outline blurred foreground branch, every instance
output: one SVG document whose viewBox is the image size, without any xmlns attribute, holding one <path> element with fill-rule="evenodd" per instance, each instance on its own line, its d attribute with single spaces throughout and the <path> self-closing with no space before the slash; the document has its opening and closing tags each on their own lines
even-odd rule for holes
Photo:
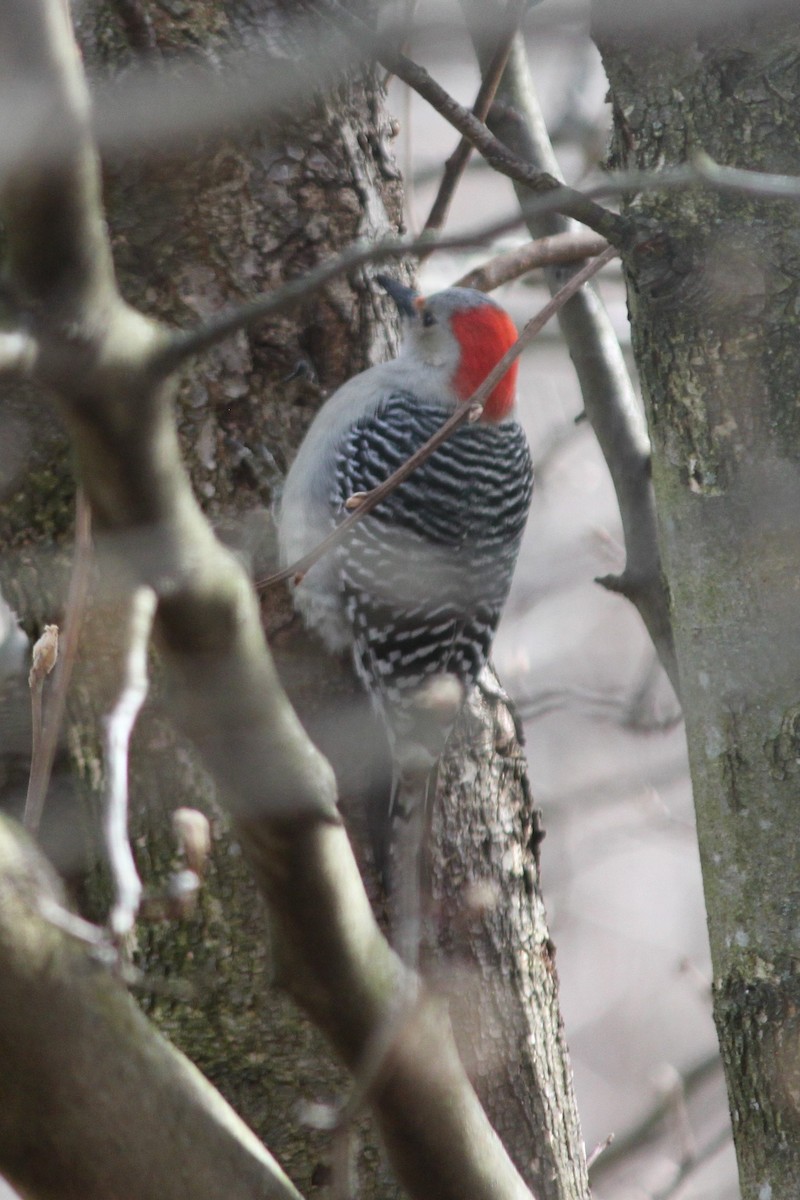
<svg viewBox="0 0 800 1200">
<path fill-rule="evenodd" d="M 51 1200 L 103 1200 L 123 1194 L 131 1200 L 177 1200 L 189 1194 L 196 1200 L 253 1200 L 300 1200 L 300 1196 L 270 1155 L 199 1071 L 154 1029 L 110 970 L 92 957 L 92 952 L 45 917 L 42 912 L 62 905 L 61 891 L 45 859 L 9 821 L 0 817 L 0 1052 L 0 1169 L 24 1195 Z"/>
</svg>

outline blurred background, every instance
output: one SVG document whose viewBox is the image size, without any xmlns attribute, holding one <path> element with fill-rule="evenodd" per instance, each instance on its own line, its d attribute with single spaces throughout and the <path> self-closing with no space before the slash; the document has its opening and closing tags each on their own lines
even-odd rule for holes
<svg viewBox="0 0 800 1200">
<path fill-rule="evenodd" d="M 562 1003 L 587 1151 L 598 1155 L 591 1175 L 598 1200 L 736 1200 L 739 1194 L 724 1085 L 711 1013 L 711 973 L 684 732 L 677 702 L 634 606 L 593 581 L 625 564 L 622 534 L 614 491 L 593 433 L 581 416 L 583 402 L 555 320 L 522 358 L 519 405 L 536 467 L 536 493 L 511 597 L 494 648 L 495 665 L 523 718 L 533 795 L 544 814 L 542 880 L 557 957 Z M 589 6 L 549 0 L 526 18 L 529 58 L 541 105 L 566 182 L 576 185 L 599 176 L 611 121 L 602 63 L 589 35 Z M 396 152 L 405 177 L 409 230 L 421 231 L 435 195 L 443 163 L 458 141 L 453 129 L 403 84 L 391 83 L 390 104 L 402 127 Z M 480 79 L 457 2 L 418 5 L 409 51 L 462 104 L 472 106 Z M 446 231 L 460 232 L 517 211 L 512 185 L 474 156 L 455 197 Z M 495 293 L 521 327 L 550 297 L 540 271 Z M 623 276 L 617 261 L 602 272 L 598 286 L 633 373 Z M 446 287 L 490 255 L 481 251 L 428 258 L 419 277 L 423 292 Z M 519 232 L 492 249 L 509 249 L 527 239 Z"/>
</svg>

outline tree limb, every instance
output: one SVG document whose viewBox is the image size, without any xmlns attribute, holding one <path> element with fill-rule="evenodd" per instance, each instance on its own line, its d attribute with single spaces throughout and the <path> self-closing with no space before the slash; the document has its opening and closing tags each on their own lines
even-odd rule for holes
<svg viewBox="0 0 800 1200">
<path fill-rule="evenodd" d="M 515 227 L 532 215 L 553 212 L 558 206 L 554 198 L 547 195 L 528 201 L 521 213 L 485 224 L 462 234 L 439 236 L 434 232 L 411 238 L 387 238 L 377 243 L 356 243 L 333 260 L 324 263 L 276 289 L 216 315 L 204 324 L 194 329 L 171 334 L 166 342 L 154 347 L 149 366 L 153 379 L 163 378 L 175 370 L 190 357 L 205 352 L 240 330 L 253 327 L 271 315 L 286 311 L 318 292 L 328 283 L 342 275 L 361 267 L 416 256 L 421 258 L 434 250 L 450 250 L 470 248 L 486 243 Z"/>
<path fill-rule="evenodd" d="M 475 147 L 492 167 L 526 188 L 538 193 L 552 193 L 559 211 L 580 221 L 606 238 L 613 245 L 624 246 L 635 232 L 630 221 L 600 206 L 581 193 L 564 185 L 552 173 L 536 169 L 500 141 L 467 109 L 455 101 L 430 75 L 426 70 L 389 45 L 390 37 L 377 41 L 365 23 L 352 15 L 335 0 L 314 0 L 316 8 L 328 17 L 330 24 L 341 30 L 366 54 L 375 54 L 384 66 L 416 91 Z"/>
<path fill-rule="evenodd" d="M 512 43 L 528 0 L 508 0 L 503 16 L 503 24 L 494 53 L 483 75 L 472 111 L 477 120 L 485 123 L 506 65 Z M 446 162 L 440 185 L 424 227 L 425 231 L 437 230 L 443 227 L 455 192 L 469 161 L 473 148 L 471 141 L 464 136 Z"/>
<path fill-rule="evenodd" d="M 530 224 L 562 210 L 560 193 L 555 192 L 532 199 L 527 195 L 521 200 L 520 213 L 464 233 L 439 238 L 427 232 L 416 238 L 386 239 L 378 243 L 354 245 L 338 257 L 263 295 L 223 312 L 197 328 L 177 333 L 162 330 L 161 342 L 153 348 L 149 362 L 153 379 L 165 377 L 194 355 L 205 352 L 242 329 L 251 328 L 269 316 L 292 308 L 339 276 L 369 264 L 378 265 L 386 261 L 415 256 L 423 258 L 434 250 L 464 249 L 483 244 L 523 222 Z M 614 196 L 629 190 L 655 190 L 703 186 L 781 198 L 800 198 L 800 180 L 745 171 L 734 171 L 706 161 L 703 174 L 691 166 L 655 172 L 619 172 L 586 190 L 587 197 Z M 572 262 L 602 250 L 609 240 L 603 236 L 564 232 L 550 237 L 537 237 L 528 249 L 497 257 L 497 265 L 469 273 L 456 284 L 490 290 L 534 267 Z M 28 367 L 36 344 L 30 341 L 21 360 Z M 17 365 L 18 343 L 11 345 L 13 366 Z"/>
<path fill-rule="evenodd" d="M 650 448 L 646 427 L 616 338 L 602 304 L 589 289 L 584 289 L 558 316 L 580 382 L 585 408 L 607 463 L 618 500 L 625 538 L 626 565 L 621 577 L 599 581 L 627 596 L 638 608 L 676 693 L 679 687 L 668 601 L 661 571 L 656 524 L 655 504 L 650 474 Z M 559 171 L 533 89 L 523 42 L 517 37 L 509 61 L 501 92 L 508 108 L 495 116 L 495 126 L 503 139 L 532 164 L 554 172 Z M 527 222 L 533 237 L 565 232 L 564 220 L 555 216 Z M 554 270 L 548 275 L 551 291 L 560 286 L 565 272 Z M 464 0 L 468 13 L 476 0 Z"/>
<path fill-rule="evenodd" d="M 575 231 L 538 238 L 513 250 L 497 255 L 480 267 L 472 269 L 455 282 L 454 286 L 474 288 L 481 291 L 489 292 L 540 267 L 578 263 L 605 250 L 608 244 L 605 238 L 591 232 Z"/>
</svg>

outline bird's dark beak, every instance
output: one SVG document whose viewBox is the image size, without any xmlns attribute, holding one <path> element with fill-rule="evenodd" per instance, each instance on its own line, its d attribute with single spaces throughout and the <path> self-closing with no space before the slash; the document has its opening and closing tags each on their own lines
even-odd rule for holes
<svg viewBox="0 0 800 1200">
<path fill-rule="evenodd" d="M 415 290 L 384 274 L 377 274 L 376 280 L 390 296 L 394 300 L 401 315 L 405 317 L 417 316 L 417 307 L 415 302 L 418 298 L 418 294 Z"/>
</svg>

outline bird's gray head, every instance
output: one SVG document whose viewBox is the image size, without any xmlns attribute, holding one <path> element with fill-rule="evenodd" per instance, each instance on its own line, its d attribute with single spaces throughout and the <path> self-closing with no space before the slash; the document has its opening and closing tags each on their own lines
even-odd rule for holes
<svg viewBox="0 0 800 1200">
<path fill-rule="evenodd" d="M 473 289 L 454 287 L 423 298 L 412 288 L 384 275 L 378 275 L 377 280 L 392 297 L 408 324 L 402 354 L 416 358 L 428 367 L 441 370 L 460 399 L 467 401 L 518 337 L 513 322 L 503 308 L 485 294 Z M 491 394 L 484 408 L 483 420 L 498 421 L 507 416 L 514 404 L 518 364 L 514 362 Z"/>
</svg>

